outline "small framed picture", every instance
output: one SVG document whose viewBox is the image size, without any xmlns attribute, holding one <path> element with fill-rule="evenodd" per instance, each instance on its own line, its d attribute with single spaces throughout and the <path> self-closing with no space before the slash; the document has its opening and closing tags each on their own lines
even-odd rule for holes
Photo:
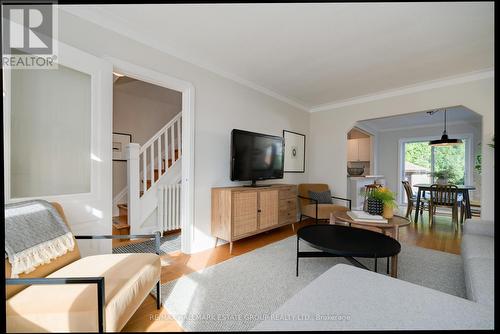
<svg viewBox="0 0 500 334">
<path fill-rule="evenodd" d="M 132 135 L 130 134 L 114 132 L 113 135 L 113 143 L 112 147 L 113 153 L 113 161 L 126 161 L 125 152 L 125 148 L 126 144 L 128 144 L 132 142 Z"/>
<path fill-rule="evenodd" d="M 302 134 L 286 130 L 283 130 L 283 136 L 285 145 L 284 162 L 284 172 L 291 173 L 305 173 L 305 140 L 306 136 Z"/>
</svg>

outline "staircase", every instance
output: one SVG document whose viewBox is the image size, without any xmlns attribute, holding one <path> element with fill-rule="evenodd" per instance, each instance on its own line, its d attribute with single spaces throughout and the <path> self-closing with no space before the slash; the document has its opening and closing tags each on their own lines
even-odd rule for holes
<svg viewBox="0 0 500 334">
<path fill-rule="evenodd" d="M 160 188 L 166 185 L 176 183 L 180 178 L 181 169 L 180 167 L 182 155 L 181 150 L 181 129 L 182 115 L 179 113 L 143 145 L 133 143 L 126 145 L 128 191 L 127 198 L 127 203 L 118 204 L 119 215 L 113 218 L 113 234 L 140 234 L 158 231 L 163 232 L 162 223 L 160 215 L 164 211 L 159 209 L 162 198 Z M 157 211 L 156 220 L 153 214 Z"/>
</svg>

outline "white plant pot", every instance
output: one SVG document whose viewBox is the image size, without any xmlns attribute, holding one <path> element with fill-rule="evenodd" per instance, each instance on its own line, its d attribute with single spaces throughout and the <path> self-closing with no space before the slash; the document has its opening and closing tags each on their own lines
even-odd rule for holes
<svg viewBox="0 0 500 334">
<path fill-rule="evenodd" d="M 446 178 L 438 178 L 436 181 L 437 184 L 443 185 L 448 184 L 448 179 Z"/>
</svg>

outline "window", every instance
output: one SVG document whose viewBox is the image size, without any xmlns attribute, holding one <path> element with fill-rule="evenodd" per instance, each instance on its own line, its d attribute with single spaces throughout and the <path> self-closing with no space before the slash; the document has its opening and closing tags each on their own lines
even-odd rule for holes
<svg viewBox="0 0 500 334">
<path fill-rule="evenodd" d="M 86 193 L 90 192 L 91 146 L 91 77 L 87 74 L 59 65 L 58 70 L 40 70 L 42 69 L 12 71 L 11 146 L 11 198 L 17 198 Z"/>
<path fill-rule="evenodd" d="M 402 167 L 401 180 L 409 181 L 415 193 L 417 189 L 414 184 L 430 184 L 435 183 L 437 179 L 433 174 L 437 172 L 447 171 L 448 177 L 448 182 L 454 184 L 470 184 L 469 177 L 468 179 L 471 164 L 470 159 L 470 147 L 471 141 L 470 136 L 460 136 L 459 138 L 463 140 L 463 144 L 454 146 L 428 146 L 429 138 L 405 140 L 401 141 L 401 157 L 400 166 Z M 400 203 L 407 203 L 406 196 L 400 196 Z M 400 194 L 404 194 L 404 190 L 401 184 Z"/>
</svg>

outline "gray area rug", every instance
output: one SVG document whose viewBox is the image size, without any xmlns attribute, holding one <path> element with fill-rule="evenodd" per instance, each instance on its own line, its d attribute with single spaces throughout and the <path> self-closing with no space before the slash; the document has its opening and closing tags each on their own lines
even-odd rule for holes
<svg viewBox="0 0 500 334">
<path fill-rule="evenodd" d="M 142 242 L 131 244 L 114 248 L 113 249 L 113 254 L 122 253 L 156 253 L 155 240 L 153 239 Z M 161 237 L 160 246 L 160 254 L 164 254 L 182 250 L 181 249 L 181 237 L 180 233 L 177 233 Z"/>
<path fill-rule="evenodd" d="M 180 278 L 162 285 L 162 302 L 168 311 L 186 331 L 241 331 L 251 329 L 285 302 L 314 279 L 337 263 L 350 263 L 342 258 L 300 258 L 299 277 L 295 277 L 296 249 L 296 237 L 293 236 Z M 462 260 L 460 256 L 403 244 L 398 263 L 398 278 L 410 282 L 461 297 L 465 297 L 465 287 Z M 385 274 L 385 259 L 379 259 L 378 268 L 380 273 Z M 373 259 L 357 259 L 369 268 L 373 268 Z M 301 250 L 313 249 L 302 243 L 300 247 Z"/>
</svg>

